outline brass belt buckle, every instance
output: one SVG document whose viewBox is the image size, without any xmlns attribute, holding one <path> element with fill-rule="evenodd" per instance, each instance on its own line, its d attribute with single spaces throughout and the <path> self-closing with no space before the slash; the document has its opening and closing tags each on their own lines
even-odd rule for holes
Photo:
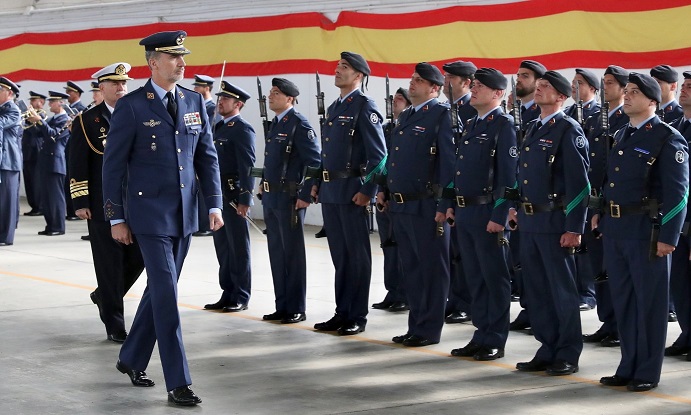
<svg viewBox="0 0 691 415">
<path fill-rule="evenodd" d="M 330 181 L 329 172 L 325 170 L 322 171 L 322 176 L 323 182 L 328 182 Z"/>
<path fill-rule="evenodd" d="M 267 181 L 263 181 L 265 182 L 262 182 L 263 190 L 265 192 L 270 192 L 270 187 L 268 182 Z"/>
<path fill-rule="evenodd" d="M 400 193 L 393 193 L 393 197 L 395 202 L 399 204 L 400 204 L 404 203 L 404 199 L 402 194 Z"/>
<path fill-rule="evenodd" d="M 466 205 L 465 201 L 464 196 L 456 196 L 456 202 L 458 207 L 462 208 L 466 207 Z"/>
<path fill-rule="evenodd" d="M 621 212 L 620 205 L 610 202 L 610 216 L 613 218 L 620 218 L 621 216 Z"/>
<path fill-rule="evenodd" d="M 534 213 L 534 208 L 532 203 L 526 202 L 522 204 L 522 205 L 524 212 L 527 215 L 533 215 Z"/>
</svg>

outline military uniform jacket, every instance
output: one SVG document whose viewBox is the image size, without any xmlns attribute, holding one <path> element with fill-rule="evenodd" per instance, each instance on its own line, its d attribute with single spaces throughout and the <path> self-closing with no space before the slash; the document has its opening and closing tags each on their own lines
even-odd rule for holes
<svg viewBox="0 0 691 415">
<path fill-rule="evenodd" d="M 78 112 L 83 112 L 86 108 L 86 106 L 80 101 L 76 101 L 76 102 L 69 105 L 72 108 Z"/>
<path fill-rule="evenodd" d="M 477 110 L 470 105 L 471 94 L 469 93 L 460 99 L 454 104 L 457 108 L 457 112 L 460 122 L 461 122 L 460 127 L 465 128 L 468 122 L 472 118 L 477 115 Z"/>
<path fill-rule="evenodd" d="M 271 125 L 265 144 L 264 172 L 262 181 L 268 182 L 269 192 L 264 192 L 262 198 L 263 207 L 277 209 L 292 209 L 295 203 L 295 197 L 307 202 L 311 202 L 311 189 L 316 180 L 311 178 L 304 180 L 305 167 L 317 167 L 321 164 L 320 153 L 320 147 L 314 131 L 306 118 L 293 108 L 284 116 Z M 297 195 L 286 191 L 275 190 L 270 187 L 282 181 L 287 145 L 291 140 L 292 135 L 292 144 L 285 175 L 285 183 L 297 183 Z"/>
<path fill-rule="evenodd" d="M 594 99 L 590 101 L 583 103 L 583 119 L 584 125 L 588 118 L 594 115 L 600 111 L 600 104 Z M 577 117 L 577 109 L 576 104 L 572 104 L 564 110 L 564 113 L 571 118 L 576 119 Z"/>
<path fill-rule="evenodd" d="M 537 104 L 533 102 L 529 107 L 524 107 L 526 106 L 521 105 L 521 118 L 523 132 L 526 133 L 530 122 L 538 118 L 541 112 L 540 108 Z"/>
<path fill-rule="evenodd" d="M 26 162 L 34 162 L 38 160 L 38 155 L 41 149 L 42 144 L 43 140 L 40 131 L 36 126 L 33 126 L 23 130 L 22 145 L 23 160 Z"/>
<path fill-rule="evenodd" d="M 372 180 L 374 174 L 381 173 L 386 162 L 386 151 L 382 125 L 382 116 L 378 111 L 375 102 L 364 95 L 361 91 L 357 90 L 338 105 L 338 99 L 328 107 L 322 131 L 322 168 L 327 171 L 344 171 L 348 169 L 361 169 L 364 177 L 351 177 L 321 182 L 319 193 L 319 200 L 324 203 L 351 204 L 353 196 L 359 192 L 372 197 L 376 194 L 377 186 Z M 350 135 L 352 129 L 354 134 Z"/>
<path fill-rule="evenodd" d="M 586 121 L 584 129 L 589 143 L 589 157 L 590 165 L 588 175 L 591 186 L 599 192 L 604 180 L 606 168 L 607 156 L 610 150 L 609 146 L 613 145 L 613 138 L 606 140 L 603 133 L 601 119 L 604 114 L 600 111 L 590 116 Z M 616 132 L 627 125 L 629 121 L 629 117 L 622 111 L 623 107 L 619 107 L 609 118 L 609 134 L 613 137 Z"/>
<path fill-rule="evenodd" d="M 175 92 L 177 104 L 177 119 L 173 120 L 153 88 L 150 79 L 144 86 L 119 99 L 112 117 L 103 164 L 104 213 L 107 220 L 125 219 L 134 233 L 184 236 L 198 230 L 197 197 L 197 175 L 208 208 L 222 208 L 219 166 L 202 97 L 197 93 L 178 85 Z M 122 187 L 126 183 L 127 192 L 127 210 L 123 205 Z"/>
<path fill-rule="evenodd" d="M 71 197 L 75 210 L 85 208 L 91 209 L 92 220 L 105 221 L 105 217 L 101 208 L 103 200 L 102 175 L 103 155 L 106 143 L 106 139 L 110 126 L 111 112 L 103 101 L 102 103 L 77 116 L 73 122 L 70 142 L 69 167 L 69 177 Z"/>
<path fill-rule="evenodd" d="M 66 174 L 66 167 L 65 148 L 71 134 L 67 128 L 63 128 L 67 123 L 70 117 L 65 113 L 60 113 L 42 122 L 41 125 L 37 125 L 42 138 L 42 147 L 39 153 L 39 163 L 46 172 L 61 174 Z"/>
<path fill-rule="evenodd" d="M 683 109 L 677 101 L 673 99 L 673 101 L 662 109 L 663 121 L 670 124 L 678 118 L 683 116 Z"/>
<path fill-rule="evenodd" d="M 250 206 L 252 199 L 252 192 L 254 188 L 254 181 L 250 174 L 250 170 L 254 165 L 255 159 L 255 132 L 252 126 L 238 114 L 228 122 L 219 121 L 214 128 L 214 143 L 218 156 L 223 192 L 227 199 L 235 201 L 240 204 Z"/>
<path fill-rule="evenodd" d="M 22 134 L 22 128 L 20 124 L 21 118 L 19 109 L 12 101 L 8 101 L 0 106 L 0 170 L 13 171 L 21 171 L 22 167 L 22 150 L 21 146 Z"/>
<path fill-rule="evenodd" d="M 504 114 L 501 108 L 496 108 L 480 120 L 477 116 L 471 119 L 461 137 L 455 162 L 452 181 L 456 195 L 469 199 L 484 196 L 491 196 L 490 204 L 474 205 L 470 203 L 465 207 L 456 209 L 456 221 L 463 225 L 485 228 L 489 220 L 499 224 L 505 224 L 511 203 L 501 197 L 505 188 L 515 186 L 518 153 L 513 118 Z M 457 206 L 456 200 L 453 206 Z M 490 180 L 490 169 L 492 176 Z"/>
<path fill-rule="evenodd" d="M 387 188 L 391 193 L 414 194 L 430 193 L 430 197 L 424 199 L 434 199 L 436 195 L 432 196 L 432 187 L 438 188 L 443 177 L 445 181 L 452 176 L 455 150 L 451 125 L 450 106 L 446 103 L 441 103 L 434 98 L 411 116 L 412 106 L 400 113 L 398 125 L 393 129 L 391 149 L 386 165 L 387 175 Z M 413 200 L 405 201 L 404 197 L 404 203 L 397 203 L 391 199 L 389 203 L 389 210 L 395 212 L 417 214 L 421 211 L 421 200 Z M 444 212 L 446 207 L 438 207 L 439 211 Z"/>
<path fill-rule="evenodd" d="M 650 198 L 655 199 L 660 203 L 660 228 L 659 241 L 673 246 L 677 243 L 686 211 L 689 181 L 688 150 L 686 141 L 679 132 L 670 127 L 656 116 L 623 141 L 621 140 L 627 129 L 620 129 L 615 136 L 615 144 L 609 153 L 606 183 L 602 190 L 606 201 L 604 214 L 601 218 L 599 228 L 606 237 L 621 239 L 649 239 L 651 234 L 651 221 L 647 213 L 623 215 L 619 218 L 612 218 L 609 209 L 610 202 L 621 206 L 640 205 L 646 191 L 644 180 L 648 163 L 660 141 L 667 139 L 650 171 L 647 189 Z"/>
<path fill-rule="evenodd" d="M 685 123 L 683 116 L 670 123 L 670 125 L 682 134 L 687 143 L 687 148 L 689 142 L 691 139 L 691 121 Z M 688 201 L 687 204 L 687 210 L 686 217 L 684 221 L 685 224 L 691 221 L 691 209 L 688 208 Z M 689 235 L 688 230 L 685 234 L 688 238 Z"/>
<path fill-rule="evenodd" d="M 569 232 L 582 234 L 584 230 L 587 198 L 590 188 L 587 177 L 588 161 L 588 143 L 581 128 L 576 121 L 560 112 L 537 130 L 537 121 L 531 124 L 520 150 L 518 183 L 520 192 L 521 202 L 537 205 L 547 205 L 551 202 L 547 195 L 552 191 L 557 194 L 557 202 L 561 202 L 563 209 L 526 215 L 523 209 L 519 209 L 519 223 L 521 230 L 537 233 L 560 233 Z M 551 172 L 548 163 L 549 154 L 556 151 Z M 550 190 L 550 176 L 552 181 L 552 187 Z"/>
</svg>

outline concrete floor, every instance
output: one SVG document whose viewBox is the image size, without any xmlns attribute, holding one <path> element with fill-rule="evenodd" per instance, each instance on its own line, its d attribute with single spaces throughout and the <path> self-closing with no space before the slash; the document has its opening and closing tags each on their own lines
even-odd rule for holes
<svg viewBox="0 0 691 415">
<path fill-rule="evenodd" d="M 620 389 L 599 386 L 599 377 L 613 374 L 619 359 L 619 350 L 585 345 L 578 375 L 559 377 L 515 372 L 515 363 L 530 359 L 539 345 L 529 334 L 511 332 L 504 358 L 491 363 L 450 357 L 449 350 L 466 345 L 474 329 L 467 324 L 445 326 L 441 344 L 414 350 L 392 344 L 390 338 L 406 332 L 407 315 L 371 310 L 366 333 L 348 338 L 314 332 L 312 325 L 333 316 L 333 271 L 325 239 L 314 239 L 315 227 L 306 228 L 308 251 L 308 320 L 295 326 L 261 322 L 261 316 L 274 310 L 265 236 L 252 231 L 253 295 L 249 310 L 236 315 L 202 311 L 203 304 L 218 300 L 217 265 L 211 237 L 194 238 L 179 284 L 179 306 L 183 322 L 183 332 L 195 391 L 204 401 L 199 407 L 183 408 L 168 405 L 160 363 L 155 353 L 147 372 L 158 384 L 152 388 L 136 388 L 114 368 L 120 346 L 105 339 L 105 332 L 88 294 L 95 286 L 89 243 L 79 240 L 86 232 L 86 222 L 68 222 L 65 236 L 46 237 L 35 234 L 44 227 L 43 217 L 21 217 L 14 246 L 0 247 L 0 414 L 165 414 L 188 413 L 241 414 L 431 414 L 691 414 L 691 362 L 675 358 L 666 358 L 660 387 L 652 392 L 636 394 Z M 376 236 L 372 236 L 373 271 L 370 303 L 383 299 L 382 255 Z M 146 281 L 142 277 L 127 297 L 126 314 L 130 323 Z M 584 332 L 593 332 L 599 325 L 595 311 L 581 312 Z M 668 344 L 680 333 L 677 324 L 670 324 Z M 520 311 L 516 303 L 512 304 L 512 318 Z"/>
</svg>

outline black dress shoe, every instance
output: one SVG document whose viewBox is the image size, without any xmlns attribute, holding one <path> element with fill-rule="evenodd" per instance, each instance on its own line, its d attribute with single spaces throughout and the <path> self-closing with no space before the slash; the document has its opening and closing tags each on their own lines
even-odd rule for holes
<svg viewBox="0 0 691 415">
<path fill-rule="evenodd" d="M 322 238 L 326 237 L 326 230 L 323 226 L 320 231 L 319 231 L 315 234 L 315 238 Z"/>
<path fill-rule="evenodd" d="M 641 392 L 648 391 L 658 386 L 658 382 L 649 382 L 647 381 L 634 379 L 630 381 L 627 385 L 627 390 L 634 392 Z"/>
<path fill-rule="evenodd" d="M 193 406 L 202 403 L 202 400 L 196 396 L 189 386 L 183 386 L 174 389 L 168 392 L 168 399 L 169 401 L 181 406 Z"/>
<path fill-rule="evenodd" d="M 77 216 L 66 216 L 65 220 L 66 219 L 68 221 L 77 221 L 82 219 Z"/>
<path fill-rule="evenodd" d="M 292 314 L 288 314 L 283 318 L 279 321 L 283 324 L 292 324 L 307 320 L 306 319 L 306 314 L 304 313 L 290 313 Z"/>
<path fill-rule="evenodd" d="M 90 240 L 90 235 L 83 235 L 82 237 L 81 235 L 81 240 L 88 241 Z"/>
<path fill-rule="evenodd" d="M 579 310 L 582 311 L 588 311 L 593 309 L 595 307 L 591 305 L 586 303 L 581 303 L 579 306 Z"/>
<path fill-rule="evenodd" d="M 400 301 L 395 301 L 388 309 L 389 312 L 399 312 L 408 311 L 409 307 L 407 303 Z"/>
<path fill-rule="evenodd" d="M 243 303 L 236 303 L 223 307 L 223 312 L 238 312 L 243 311 L 248 309 L 248 305 Z"/>
<path fill-rule="evenodd" d="M 530 328 L 530 323 L 527 321 L 522 321 L 514 320 L 514 321 L 510 323 L 509 328 L 510 331 L 524 330 Z"/>
<path fill-rule="evenodd" d="M 384 300 L 384 301 L 377 303 L 372 304 L 372 308 L 382 310 L 387 309 L 395 302 L 391 301 Z"/>
<path fill-rule="evenodd" d="M 607 386 L 624 386 L 628 385 L 631 380 L 627 378 L 622 377 L 615 374 L 616 375 L 603 377 L 600 379 L 600 383 Z"/>
<path fill-rule="evenodd" d="M 365 331 L 365 326 L 359 324 L 355 322 L 347 322 L 341 326 L 337 331 L 338 334 L 344 336 L 351 335 L 355 335 Z"/>
<path fill-rule="evenodd" d="M 675 311 L 670 311 L 668 315 L 668 322 L 677 322 L 678 320 L 677 315 Z"/>
<path fill-rule="evenodd" d="M 14 243 L 0 242 L 0 246 L 12 246 L 13 244 Z"/>
<path fill-rule="evenodd" d="M 465 346 L 461 348 L 454 349 L 450 352 L 452 356 L 463 357 L 469 357 L 473 356 L 482 349 L 481 345 L 472 341 Z"/>
<path fill-rule="evenodd" d="M 493 348 L 484 346 L 473 356 L 475 360 L 482 361 L 489 361 L 504 357 L 504 348 Z"/>
<path fill-rule="evenodd" d="M 546 368 L 546 374 L 552 376 L 557 376 L 570 375 L 576 373 L 579 369 L 578 365 L 572 364 L 568 362 L 562 360 L 554 363 Z"/>
<path fill-rule="evenodd" d="M 446 324 L 454 324 L 467 322 L 471 320 L 471 316 L 467 313 L 463 311 L 456 311 L 446 316 L 445 321 Z"/>
<path fill-rule="evenodd" d="M 63 235 L 66 233 L 63 231 L 49 231 L 45 230 L 44 231 L 40 231 L 39 230 L 38 235 L 48 236 L 52 236 Z"/>
<path fill-rule="evenodd" d="M 608 337 L 608 333 L 602 328 L 604 327 L 600 327 L 597 331 L 592 334 L 588 334 L 582 335 L 583 342 L 586 343 L 596 343 L 600 342 L 607 337 Z"/>
<path fill-rule="evenodd" d="M 220 300 L 215 303 L 206 304 L 203 309 L 210 310 L 220 310 L 229 305 L 227 301 L 221 300 Z"/>
<path fill-rule="evenodd" d="M 286 315 L 286 313 L 282 311 L 276 311 L 270 314 L 264 315 L 262 316 L 263 320 L 268 321 L 279 321 L 283 319 Z"/>
<path fill-rule="evenodd" d="M 552 363 L 545 361 L 535 358 L 534 357 L 531 361 L 527 362 L 520 362 L 516 364 L 516 369 L 520 371 L 527 372 L 532 372 L 543 371 L 547 369 Z"/>
<path fill-rule="evenodd" d="M 440 343 L 437 341 L 433 341 L 424 337 L 416 335 L 412 335 L 403 341 L 402 344 L 407 347 L 422 347 L 430 345 Z"/>
<path fill-rule="evenodd" d="M 334 315 L 332 318 L 325 322 L 315 324 L 314 328 L 319 331 L 336 331 L 344 325 L 345 321 L 338 315 Z"/>
<path fill-rule="evenodd" d="M 620 345 L 620 341 L 617 333 L 614 335 L 609 335 L 602 340 L 601 339 L 600 345 L 604 347 L 619 347 Z"/>
<path fill-rule="evenodd" d="M 412 336 L 411 334 L 407 333 L 406 334 L 392 337 L 392 340 L 394 343 L 401 344 L 408 338 Z"/>
<path fill-rule="evenodd" d="M 42 212 L 35 210 L 31 210 L 28 212 L 24 212 L 23 215 L 26 216 L 41 216 L 42 214 Z"/>
<path fill-rule="evenodd" d="M 206 236 L 212 236 L 213 234 L 213 232 L 209 230 L 205 231 L 198 231 L 193 233 L 192 235 L 195 236 L 199 237 Z"/>
<path fill-rule="evenodd" d="M 665 347 L 664 355 L 667 356 L 678 356 L 683 355 L 688 353 L 691 349 L 690 347 L 680 346 L 675 343 L 670 346 L 666 348 Z"/>
<path fill-rule="evenodd" d="M 126 374 L 130 377 L 131 381 L 134 386 L 147 387 L 151 387 L 155 385 L 154 381 L 148 378 L 145 372 L 131 369 L 122 363 L 118 360 L 116 366 L 117 370 L 124 374 Z"/>
<path fill-rule="evenodd" d="M 114 342 L 119 343 L 124 343 L 127 337 L 127 335 L 126 331 L 121 331 L 119 332 L 111 333 L 107 335 L 107 339 Z"/>
</svg>

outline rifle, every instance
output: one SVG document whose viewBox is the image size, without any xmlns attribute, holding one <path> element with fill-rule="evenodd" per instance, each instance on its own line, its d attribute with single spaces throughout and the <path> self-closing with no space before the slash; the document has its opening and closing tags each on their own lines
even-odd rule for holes
<svg viewBox="0 0 691 415">
<path fill-rule="evenodd" d="M 580 86 L 580 82 L 576 80 L 576 95 L 575 99 L 576 103 L 575 102 L 576 114 L 576 120 L 579 124 L 579 125 L 583 126 L 584 121 L 583 118 L 583 102 L 580 98 L 580 91 L 579 93 Z"/>
<path fill-rule="evenodd" d="M 609 102 L 605 100 L 604 87 L 604 78 L 601 78 L 600 88 L 600 92 L 601 108 L 600 117 L 601 127 L 605 141 L 606 148 L 608 151 L 611 147 L 613 137 L 610 133 L 609 116 Z"/>
<path fill-rule="evenodd" d="M 270 121 L 268 120 L 266 102 L 266 96 L 262 92 L 261 80 L 257 76 L 258 98 L 260 112 L 260 116 L 262 119 L 264 134 L 265 139 L 269 138 L 268 137 L 270 125 Z"/>
<path fill-rule="evenodd" d="M 454 143 L 458 146 L 460 142 L 460 130 L 461 128 L 458 116 L 458 108 L 454 101 L 453 92 L 453 88 L 450 81 L 448 87 L 449 95 L 450 111 L 451 121 L 451 125 L 454 136 Z"/>
<path fill-rule="evenodd" d="M 324 94 L 321 90 L 320 82 L 320 78 L 318 72 L 316 72 L 316 76 L 317 94 L 316 96 L 317 100 L 317 108 L 319 119 L 320 129 L 320 133 L 323 129 L 323 127 L 325 120 L 325 105 L 324 98 L 325 98 Z"/>
<path fill-rule="evenodd" d="M 388 72 L 386 76 L 385 108 L 386 114 L 385 113 L 386 118 L 389 122 L 393 122 L 393 95 L 390 94 L 390 82 Z"/>
<path fill-rule="evenodd" d="M 220 97 L 221 96 L 217 96 L 216 103 L 212 120 L 209 121 L 212 125 L 212 129 L 213 129 L 215 122 L 218 115 L 218 108 Z M 218 92 L 220 93 L 221 89 L 221 85 L 223 81 L 224 73 L 225 72 L 226 60 L 225 61 L 224 59 L 222 68 L 221 75 L 218 85 Z"/>
<path fill-rule="evenodd" d="M 512 75 L 511 80 L 512 91 L 511 96 L 513 111 L 514 124 L 514 128 L 516 132 L 517 142 L 520 144 L 523 140 L 523 135 L 522 118 L 521 109 L 522 105 L 521 100 L 517 97 L 516 88 L 516 84 Z"/>
</svg>

